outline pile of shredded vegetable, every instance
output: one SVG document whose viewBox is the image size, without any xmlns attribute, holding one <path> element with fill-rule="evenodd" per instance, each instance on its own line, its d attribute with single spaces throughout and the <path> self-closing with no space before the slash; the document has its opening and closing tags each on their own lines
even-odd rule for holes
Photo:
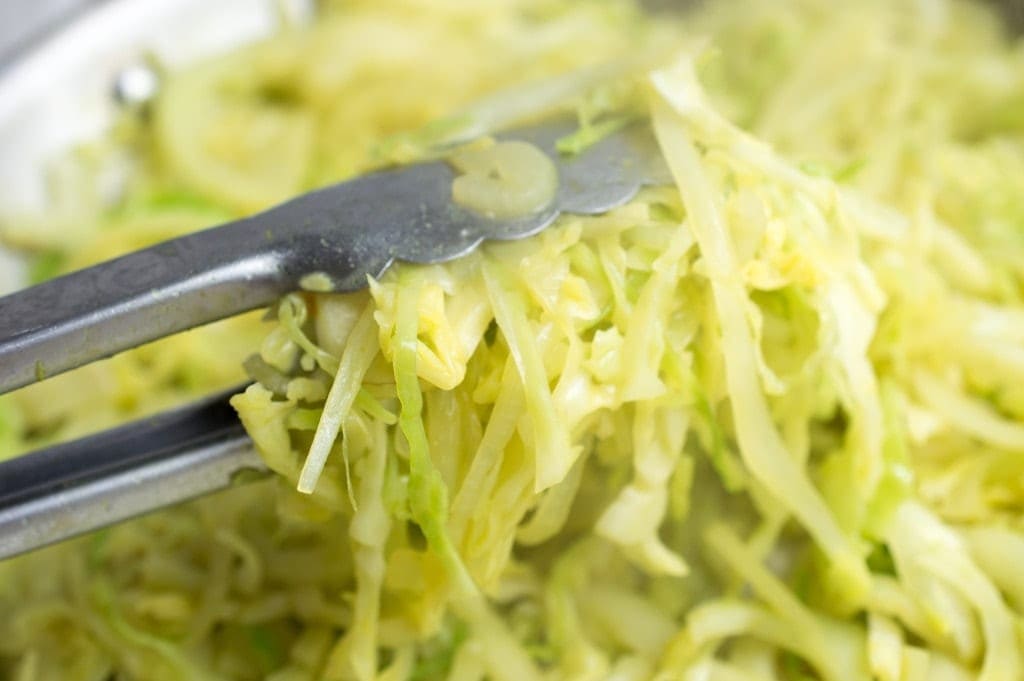
<svg viewBox="0 0 1024 681">
<path fill-rule="evenodd" d="M 5 397 L 0 403 L 0 451 L 8 455 L 138 415 L 249 376 L 255 383 L 232 401 L 274 477 L 0 565 L 0 676 L 20 681 L 136 679 L 404 680 L 1019 681 L 1024 673 L 1024 52 L 987 5 L 947 0 L 776 0 L 760 3 L 708 3 L 681 20 L 646 16 L 628 3 L 510 0 L 482 3 L 369 0 L 325 5 L 314 27 L 288 27 L 268 42 L 171 77 L 151 111 L 128 112 L 116 136 L 79 155 L 64 184 L 62 211 L 6 237 L 36 255 L 40 277 L 261 207 L 312 186 L 436 152 L 436 146 L 561 108 L 577 111 L 581 128 L 560 145 L 571 154 L 638 117 L 649 117 L 674 184 L 645 190 L 628 204 L 596 218 L 567 215 L 532 240 L 492 245 L 447 266 L 393 268 L 361 294 L 299 293 L 283 299 L 262 322 L 251 317 L 193 332 Z M 84 180 L 128 155 L 133 171 L 118 201 L 103 204 Z M 74 210 L 93 220 L 61 221 Z"/>
</svg>

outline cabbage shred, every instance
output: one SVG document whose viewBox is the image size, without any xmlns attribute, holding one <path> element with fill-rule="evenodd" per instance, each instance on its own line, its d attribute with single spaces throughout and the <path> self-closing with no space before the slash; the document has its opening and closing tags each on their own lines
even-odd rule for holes
<svg viewBox="0 0 1024 681">
<path fill-rule="evenodd" d="M 649 22 L 623 5 L 502 2 L 488 8 L 396 2 L 390 11 L 347 6 L 314 32 L 356 24 L 379 35 L 430 36 L 463 25 L 455 51 L 501 36 L 520 51 L 549 42 L 550 74 L 581 66 L 570 55 L 619 58 L 638 35 L 679 48 L 653 68 L 589 68 L 572 89 L 566 76 L 495 98 L 520 115 L 546 113 L 573 90 L 582 128 L 562 145 L 573 152 L 639 115 L 649 116 L 673 180 L 600 217 L 566 216 L 530 241 L 492 245 L 447 266 L 396 266 L 359 295 L 301 292 L 280 302 L 259 354 L 246 363 L 256 382 L 232 401 L 276 479 L 172 510 L 0 566 L 0 659 L 18 679 L 70 678 L 475 679 L 1016 680 L 1022 678 L 1024 380 L 1024 107 L 1024 52 L 1000 33 L 997 17 L 981 6 L 951 1 L 829 3 L 824 0 L 779 0 L 758 5 L 712 4 L 681 25 Z M 191 172 L 200 153 L 237 163 L 245 154 L 223 147 L 182 149 L 167 161 L 211 200 L 237 211 L 259 198 L 225 165 L 206 177 Z M 376 150 L 386 158 L 418 158 L 460 130 L 488 130 L 499 117 L 487 104 L 415 132 L 392 135 Z M 244 54 L 278 76 L 303 53 L 286 37 Z M 0 410 L 0 441 L 30 442 L 22 424 L 33 417 L 15 394 Z M 351 63 L 423 71 L 412 47 Z M 185 92 L 231 71 L 231 59 L 200 70 Z M 350 161 L 332 152 L 303 166 L 312 174 Z M 308 115 L 314 105 L 301 99 L 274 117 Z M 452 90 L 432 117 L 463 104 Z M 340 75 L 309 69 L 322 86 Z M 362 101 L 368 120 L 383 120 L 381 111 Z M 273 136 L 278 119 L 259 128 Z"/>
</svg>

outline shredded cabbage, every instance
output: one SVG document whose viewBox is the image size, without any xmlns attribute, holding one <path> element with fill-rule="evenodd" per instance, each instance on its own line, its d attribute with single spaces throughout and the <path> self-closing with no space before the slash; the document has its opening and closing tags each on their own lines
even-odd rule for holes
<svg viewBox="0 0 1024 681">
<path fill-rule="evenodd" d="M 991 8 L 958 0 L 774 0 L 762 3 L 708 3 L 681 22 L 645 16 L 629 2 L 353 0 L 325 4 L 317 23 L 172 77 L 150 118 L 126 119 L 120 137 L 83 154 L 83 179 L 116 154 L 134 153 L 138 170 L 119 204 L 100 209 L 80 186 L 75 238 L 60 238 L 64 209 L 54 211 L 51 230 L 14 228 L 6 238 L 40 253 L 38 273 L 77 266 L 264 206 L 297 191 L 397 161 L 417 160 L 523 119 L 575 110 L 580 128 L 558 145 L 572 155 L 630 122 L 649 118 L 674 181 L 601 216 L 566 216 L 529 241 L 492 244 L 443 267 L 397 265 L 359 294 L 330 294 L 319 278 L 275 306 L 262 326 L 252 316 L 162 342 L 0 399 L 0 454 L 7 456 L 155 410 L 240 378 L 243 364 L 254 384 L 231 401 L 275 477 L 0 564 L 0 676 L 23 680 L 114 678 L 324 680 L 634 679 L 712 681 L 1021 680 L 1024 671 L 1024 48 L 1006 36 Z M 551 189 L 551 176 L 510 181 L 530 207 Z M 468 187 L 488 207 L 516 201 L 486 182 Z M 463 166 L 487 180 L 488 158 L 463 157 Z"/>
</svg>

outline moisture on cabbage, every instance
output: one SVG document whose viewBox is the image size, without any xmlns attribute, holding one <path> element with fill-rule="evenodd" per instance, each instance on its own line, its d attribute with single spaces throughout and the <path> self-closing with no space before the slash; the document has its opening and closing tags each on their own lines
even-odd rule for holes
<svg viewBox="0 0 1024 681">
<path fill-rule="evenodd" d="M 271 309 L 261 342 L 244 347 L 259 327 L 171 341 L 93 369 L 121 389 L 98 399 L 71 375 L 10 396 L 0 406 L 0 444 L 14 451 L 166 404 L 183 388 L 159 362 L 195 372 L 197 389 L 244 362 L 254 383 L 232 402 L 275 477 L 0 565 L 0 669 L 17 679 L 521 680 L 604 679 L 799 681 L 1020 680 L 1024 675 L 1024 55 L 987 6 L 949 0 L 775 0 L 763 3 L 709 3 L 680 22 L 646 18 L 627 4 L 512 0 L 489 4 L 395 0 L 328 7 L 320 23 L 177 76 L 149 119 L 125 124 L 141 170 L 122 203 L 105 211 L 65 258 L 126 236 L 139 217 L 186 230 L 182 213 L 238 215 L 307 187 L 393 161 L 427 157 L 442 145 L 561 108 L 576 110 L 581 126 L 559 146 L 571 154 L 638 117 L 649 118 L 673 180 L 600 217 L 565 216 L 532 240 L 492 245 L 446 266 L 396 266 L 360 294 L 295 293 Z"/>
</svg>

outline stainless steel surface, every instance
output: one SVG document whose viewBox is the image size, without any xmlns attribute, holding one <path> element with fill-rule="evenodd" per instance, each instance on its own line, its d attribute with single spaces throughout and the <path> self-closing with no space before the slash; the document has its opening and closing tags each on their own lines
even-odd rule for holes
<svg viewBox="0 0 1024 681">
<path fill-rule="evenodd" d="M 113 96 L 119 74 L 151 58 L 170 70 L 279 32 L 283 16 L 300 23 L 310 17 L 314 0 L 104 0 L 89 3 L 89 11 L 65 13 L 34 42 L 17 41 L 16 58 L 5 63 L 0 71 L 0 217 L 15 220 L 47 211 L 52 205 L 48 173 L 75 145 L 101 136 L 115 122 L 121 105 Z M 11 22 L 0 22 L 0 42 L 21 30 L 17 13 Z M 11 284 L 0 270 L 0 292 Z M 35 0 L 40 7 L 52 5 L 52 0 Z"/>
<path fill-rule="evenodd" d="M 225 395 L 69 443 L 0 463 L 0 560 L 227 487 L 240 472 L 266 470 L 228 403 Z"/>
<path fill-rule="evenodd" d="M 559 188 L 550 206 L 532 215 L 508 220 L 491 219 L 458 206 L 451 199 L 455 171 L 443 160 L 369 175 L 305 195 L 253 217 L 180 238 L 0 298 L 0 394 L 185 329 L 271 304 L 281 296 L 298 289 L 305 274 L 326 273 L 335 292 L 365 289 L 368 275 L 378 276 L 395 260 L 420 263 L 444 262 L 468 253 L 486 239 L 511 240 L 536 234 L 563 212 L 597 215 L 626 202 L 644 185 L 668 180 L 648 124 L 638 124 L 607 138 L 575 157 L 564 157 L 554 148 L 558 139 L 575 129 L 572 123 L 560 123 L 525 128 L 502 137 L 532 142 L 550 156 L 559 172 Z"/>
<path fill-rule="evenodd" d="M 0 5 L 0 69 L 15 59 L 17 54 L 29 45 L 38 43 L 41 37 L 54 30 L 78 14 L 98 5 L 102 0 L 4 0 Z"/>
<path fill-rule="evenodd" d="M 314 0 L 5 0 L 0 2 L 0 222 L 44 213 L 50 205 L 48 174 L 53 162 L 62 158 L 78 143 L 96 138 L 113 125 L 121 103 L 116 98 L 119 76 L 152 58 L 172 69 L 277 32 L 283 16 L 300 23 L 311 15 Z M 205 438 L 188 437 L 194 425 L 178 422 L 166 429 L 168 442 L 184 446 L 154 449 L 155 439 L 143 440 L 126 450 L 92 438 L 0 463 L 0 556 L 9 556 L 225 487 L 239 471 L 263 466 L 231 410 L 223 410 L 221 426 L 201 425 Z M 22 263 L 0 246 L 0 295 L 24 285 Z M 150 433 L 151 421 L 130 425 L 139 434 Z"/>
</svg>

